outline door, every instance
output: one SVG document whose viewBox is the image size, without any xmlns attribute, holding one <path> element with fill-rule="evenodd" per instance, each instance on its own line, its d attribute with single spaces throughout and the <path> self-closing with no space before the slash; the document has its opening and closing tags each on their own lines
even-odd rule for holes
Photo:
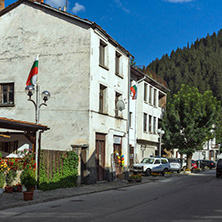
<svg viewBox="0 0 222 222">
<path fill-rule="evenodd" d="M 114 158 L 115 162 L 116 176 L 122 173 L 121 161 L 120 160 L 122 152 L 122 149 L 121 144 L 114 144 L 114 155 L 115 153 Z"/>
<path fill-rule="evenodd" d="M 105 135 L 103 134 L 96 134 L 96 155 L 95 153 L 96 159 L 97 176 L 97 180 L 99 181 L 104 180 L 104 175 L 105 169 L 104 171 L 105 165 Z"/>
<path fill-rule="evenodd" d="M 154 172 L 158 172 L 162 171 L 160 159 L 156 159 L 154 163 L 154 166 L 152 170 Z"/>
<path fill-rule="evenodd" d="M 134 163 L 134 146 L 133 148 L 130 144 L 130 165 L 131 167 Z"/>
</svg>

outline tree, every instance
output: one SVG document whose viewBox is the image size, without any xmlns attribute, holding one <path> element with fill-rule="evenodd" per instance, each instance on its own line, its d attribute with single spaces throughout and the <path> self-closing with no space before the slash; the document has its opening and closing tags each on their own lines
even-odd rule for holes
<svg viewBox="0 0 222 222">
<path fill-rule="evenodd" d="M 172 95 L 168 100 L 166 108 L 161 125 L 165 133 L 163 137 L 163 141 L 166 148 L 169 150 L 173 148 L 178 148 L 180 153 L 187 155 L 187 166 L 190 170 L 191 166 L 191 160 L 193 153 L 197 150 L 202 149 L 204 142 L 208 141 L 209 139 L 215 137 L 212 130 L 216 123 L 219 117 L 220 109 L 220 102 L 218 102 L 211 91 L 207 91 L 203 94 L 200 94 L 197 88 L 182 84 L 180 90 L 177 94 Z"/>
</svg>

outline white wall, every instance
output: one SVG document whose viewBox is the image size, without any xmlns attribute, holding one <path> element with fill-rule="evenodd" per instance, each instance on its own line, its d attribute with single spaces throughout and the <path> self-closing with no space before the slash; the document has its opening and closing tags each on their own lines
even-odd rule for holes
<svg viewBox="0 0 222 222">
<path fill-rule="evenodd" d="M 106 167 L 111 167 L 111 155 L 113 152 L 113 142 L 114 136 L 118 136 L 122 137 L 122 151 L 125 157 L 125 164 L 128 160 L 127 138 L 128 100 L 128 65 L 129 61 L 128 57 L 124 53 L 124 52 L 118 49 L 111 44 L 109 42 L 104 35 L 103 35 L 97 30 L 91 30 L 91 38 L 90 77 L 90 111 L 89 115 L 90 127 L 90 147 L 91 153 L 88 154 L 92 156 L 92 153 L 95 149 L 95 137 L 96 133 L 103 133 L 107 134 L 106 139 Z M 106 115 L 98 113 L 99 111 L 99 94 L 100 84 L 101 84 L 107 87 L 106 99 L 107 103 L 107 111 Z M 99 51 L 100 39 L 107 43 L 107 55 L 108 63 L 107 69 L 102 68 L 99 64 Z M 125 103 L 125 109 L 120 113 L 121 118 L 116 120 L 115 115 L 115 92 L 122 94 L 122 99 Z M 120 59 L 120 73 L 122 78 L 115 74 L 115 60 L 116 50 L 122 55 Z"/>
<path fill-rule="evenodd" d="M 51 98 L 47 103 L 48 107 L 41 107 L 40 119 L 40 123 L 47 126 L 51 129 L 43 134 L 42 139 L 42 149 L 49 149 L 66 150 L 71 148 L 71 144 L 82 143 L 88 143 L 89 131 L 88 127 L 89 123 L 88 117 L 89 103 L 89 89 L 90 65 L 89 61 L 90 55 L 90 35 L 89 28 L 85 25 L 67 18 L 62 18 L 54 12 L 48 13 L 42 10 L 36 9 L 25 4 L 21 5 L 1 17 L 0 26 L 0 37 L 1 41 L 0 54 L 0 83 L 15 82 L 15 106 L 10 108 L 2 107 L 0 111 L 0 116 L 14 119 L 35 122 L 34 107 L 32 103 L 27 101 L 27 96 L 24 91 L 26 81 L 32 65 L 37 54 L 39 54 L 39 84 L 42 91 L 47 89 L 51 94 Z"/>
</svg>

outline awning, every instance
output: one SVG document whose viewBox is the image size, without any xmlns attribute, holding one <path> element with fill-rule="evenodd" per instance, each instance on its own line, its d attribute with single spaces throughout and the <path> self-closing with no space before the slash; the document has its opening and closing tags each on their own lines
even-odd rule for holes
<svg viewBox="0 0 222 222">
<path fill-rule="evenodd" d="M 47 126 L 39 124 L 37 124 L 30 122 L 23 121 L 11 119 L 0 117 L 0 128 L 4 129 L 17 130 L 24 131 L 35 132 L 39 130 L 45 131 L 50 129 Z"/>
</svg>

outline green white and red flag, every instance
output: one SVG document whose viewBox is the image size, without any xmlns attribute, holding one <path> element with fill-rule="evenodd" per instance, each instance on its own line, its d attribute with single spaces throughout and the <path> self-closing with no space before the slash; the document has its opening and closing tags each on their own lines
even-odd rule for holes
<svg viewBox="0 0 222 222">
<path fill-rule="evenodd" d="M 36 60 L 35 60 L 31 69 L 28 77 L 26 82 L 26 86 L 30 85 L 34 85 L 32 86 L 36 85 L 37 81 L 38 67 L 38 56 L 37 54 Z"/>
<path fill-rule="evenodd" d="M 135 85 L 133 85 L 130 89 L 133 95 L 132 99 L 134 100 L 137 99 L 137 86 Z"/>
</svg>

